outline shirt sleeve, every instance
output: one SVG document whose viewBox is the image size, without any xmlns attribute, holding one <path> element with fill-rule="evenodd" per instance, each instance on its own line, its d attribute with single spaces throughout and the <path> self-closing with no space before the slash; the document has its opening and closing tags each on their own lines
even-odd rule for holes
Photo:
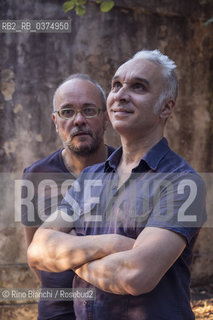
<svg viewBox="0 0 213 320">
<path fill-rule="evenodd" d="M 22 177 L 21 199 L 21 221 L 24 226 L 33 227 L 34 227 L 38 226 L 42 224 L 42 220 L 40 218 L 38 214 L 38 195 L 36 189 L 37 191 L 38 184 L 36 180 L 36 174 L 34 174 L 26 169 L 25 168 Z"/>
<path fill-rule="evenodd" d="M 62 173 L 38 172 L 33 172 L 27 168 L 24 170 L 22 178 L 21 206 L 21 214 L 22 224 L 29 227 L 37 227 L 41 225 L 50 215 L 56 211 L 63 197 L 64 189 L 65 189 L 72 184 L 74 180 L 69 178 L 71 177 L 66 174 Z"/>
<path fill-rule="evenodd" d="M 180 174 L 173 174 L 165 179 L 160 179 L 158 184 L 156 184 L 155 196 L 153 202 L 153 210 L 146 224 L 147 227 L 158 227 L 167 229 L 178 233 L 184 237 L 188 243 L 189 243 L 198 232 L 206 220 L 205 198 L 206 196 L 205 184 L 199 175 L 195 173 L 184 173 Z"/>
</svg>

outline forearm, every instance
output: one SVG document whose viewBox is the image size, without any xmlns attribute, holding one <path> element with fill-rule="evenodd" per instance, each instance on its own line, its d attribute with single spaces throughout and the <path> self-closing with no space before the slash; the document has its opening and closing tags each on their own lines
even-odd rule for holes
<svg viewBox="0 0 213 320">
<path fill-rule="evenodd" d="M 32 241 L 33 237 L 35 233 L 38 228 L 39 227 L 28 227 L 24 226 L 24 231 L 26 247 L 28 248 Z M 40 277 L 40 273 L 39 270 L 35 269 L 36 268 L 31 268 L 36 277 L 39 281 L 41 281 Z"/>
<path fill-rule="evenodd" d="M 57 272 L 61 272 L 69 269 L 74 268 L 93 260 L 99 259 L 112 253 L 129 249 L 134 245 L 134 240 L 126 237 L 115 234 L 91 236 L 80 237 L 70 234 L 68 234 L 58 231 L 46 229 L 38 229 L 28 250 L 28 260 L 31 267 L 46 271 Z"/>
<path fill-rule="evenodd" d="M 154 287 L 157 283 L 155 281 L 155 276 L 152 271 L 152 268 L 154 261 L 152 261 L 152 264 L 148 266 L 147 262 L 140 261 L 147 258 L 145 256 L 138 260 L 137 257 L 141 253 L 139 248 L 134 248 L 127 251 L 120 252 L 106 256 L 101 259 L 94 261 L 88 263 L 74 270 L 77 275 L 84 280 L 88 282 L 101 290 L 115 294 L 124 295 L 128 294 L 136 296 L 140 294 L 144 294 L 150 292 Z"/>
<path fill-rule="evenodd" d="M 104 291 L 116 294 L 124 295 L 127 294 L 132 294 L 132 289 L 129 281 L 132 277 L 135 270 L 135 267 L 133 263 L 131 263 L 131 250 L 127 250 L 129 251 L 125 251 L 109 255 L 98 260 L 92 261 L 76 269 L 75 270 L 76 274 L 83 279 L 98 288 Z"/>
<path fill-rule="evenodd" d="M 171 231 L 158 228 L 146 228 L 141 233 L 135 242 L 134 246 L 129 250 L 112 254 L 96 261 L 92 261 L 81 267 L 75 270 L 76 274 L 83 279 L 102 290 L 116 294 L 130 294 L 135 296 L 152 291 L 167 271 L 179 256 L 185 247 L 185 240 L 179 235 Z"/>
</svg>

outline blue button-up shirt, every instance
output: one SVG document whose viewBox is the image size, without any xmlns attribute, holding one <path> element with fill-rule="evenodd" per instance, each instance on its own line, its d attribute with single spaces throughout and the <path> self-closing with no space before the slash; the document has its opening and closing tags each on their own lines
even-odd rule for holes
<svg viewBox="0 0 213 320">
<path fill-rule="evenodd" d="M 177 233 L 184 237 L 187 244 L 182 254 L 166 273 L 155 288 L 151 292 L 137 296 L 111 294 L 96 288 L 96 301 L 74 301 L 76 317 L 80 320 L 92 319 L 97 320 L 113 319 L 150 320 L 166 319 L 179 320 L 193 320 L 194 316 L 191 309 L 189 292 L 190 276 L 189 267 L 192 256 L 192 249 L 200 228 L 205 220 L 205 190 L 203 180 L 188 163 L 169 148 L 167 141 L 164 137 L 142 158 L 138 166 L 134 168 L 122 186 L 118 188 L 118 175 L 116 170 L 122 154 L 122 147 L 115 151 L 106 162 L 86 168 L 68 192 L 61 205 L 60 209 L 66 212 L 73 220 L 78 235 L 115 233 L 136 239 L 145 227 L 158 227 L 167 229 Z M 75 275 L 74 284 L 75 288 L 92 288 L 90 284 Z"/>
</svg>

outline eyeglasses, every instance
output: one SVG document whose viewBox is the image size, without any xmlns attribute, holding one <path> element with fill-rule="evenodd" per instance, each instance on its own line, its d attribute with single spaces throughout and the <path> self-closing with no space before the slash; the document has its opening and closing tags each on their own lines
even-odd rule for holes
<svg viewBox="0 0 213 320">
<path fill-rule="evenodd" d="M 80 114 L 85 118 L 91 118 L 95 117 L 99 115 L 100 111 L 104 111 L 104 109 L 97 108 L 94 106 L 85 106 L 87 107 L 83 107 L 81 110 L 77 110 L 73 108 L 66 108 L 56 111 L 53 112 L 58 114 L 60 118 L 65 119 L 71 119 L 75 117 L 78 113 L 82 113 Z"/>
</svg>

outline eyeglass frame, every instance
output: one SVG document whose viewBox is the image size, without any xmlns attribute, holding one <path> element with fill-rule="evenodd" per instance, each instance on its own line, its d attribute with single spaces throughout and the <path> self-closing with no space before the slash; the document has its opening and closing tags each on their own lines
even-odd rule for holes
<svg viewBox="0 0 213 320">
<path fill-rule="evenodd" d="M 95 108 L 97 110 L 97 114 L 93 116 L 86 116 L 82 114 L 83 109 L 78 110 L 74 108 L 63 108 L 59 110 L 54 111 L 53 113 L 57 113 L 60 118 L 64 120 L 69 120 L 75 118 L 78 113 L 81 113 L 82 116 L 87 119 L 93 118 L 97 117 L 100 113 L 102 111 L 106 111 L 106 110 L 102 108 L 98 108 L 94 106 L 92 107 Z M 63 111 L 64 110 L 74 110 L 75 112 L 73 116 L 69 118 L 65 117 L 63 117 L 60 115 L 61 111 Z"/>
</svg>

